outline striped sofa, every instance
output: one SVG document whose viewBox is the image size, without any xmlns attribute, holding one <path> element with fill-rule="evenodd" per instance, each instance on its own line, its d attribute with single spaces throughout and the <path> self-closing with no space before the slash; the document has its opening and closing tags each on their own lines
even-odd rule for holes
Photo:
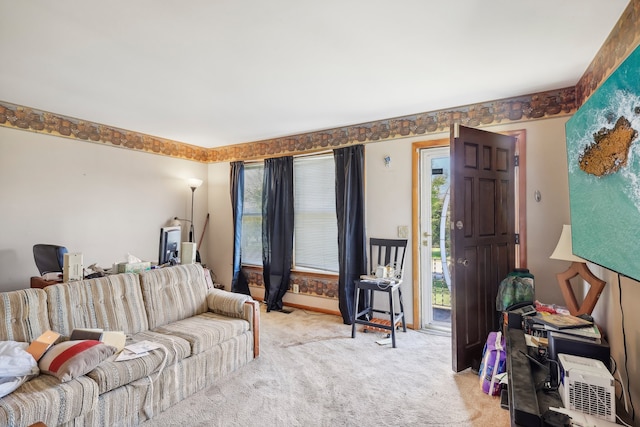
<svg viewBox="0 0 640 427">
<path fill-rule="evenodd" d="M 24 384 L 12 393 L 0 399 L 0 426 L 27 426 L 39 422 L 52 426 L 131 426 L 147 420 L 188 396 L 215 383 L 229 373 L 249 362 L 259 354 L 259 305 L 251 297 L 215 289 L 208 290 L 202 266 L 193 264 L 153 270 L 137 274 L 128 273 L 50 286 L 43 289 L 29 289 L 0 293 L 0 340 L 31 342 L 49 328 L 68 338 L 74 328 L 101 328 L 105 330 L 124 331 L 129 343 L 147 340 L 161 344 L 161 348 L 143 357 L 125 361 L 115 361 L 114 355 L 87 374 L 64 383 L 52 376 L 42 374 Z"/>
</svg>

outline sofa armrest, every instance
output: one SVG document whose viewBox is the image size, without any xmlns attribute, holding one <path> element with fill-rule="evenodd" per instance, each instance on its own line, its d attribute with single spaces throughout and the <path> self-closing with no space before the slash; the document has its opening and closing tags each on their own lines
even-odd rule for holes
<svg viewBox="0 0 640 427">
<path fill-rule="evenodd" d="M 209 311 L 231 317 L 240 318 L 248 321 L 250 325 L 250 329 L 253 333 L 254 343 L 254 357 L 259 357 L 259 330 L 260 316 L 259 303 L 251 298 L 251 296 L 215 289 L 211 289 L 207 296 L 207 302 Z"/>
</svg>

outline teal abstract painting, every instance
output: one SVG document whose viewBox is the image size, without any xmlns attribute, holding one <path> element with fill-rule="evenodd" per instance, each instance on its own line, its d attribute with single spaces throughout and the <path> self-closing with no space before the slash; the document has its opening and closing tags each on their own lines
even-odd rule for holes
<svg viewBox="0 0 640 427">
<path fill-rule="evenodd" d="M 632 278 L 640 281 L 640 143 L 638 138 L 640 127 L 640 47 L 638 47 L 592 95 L 566 124 L 566 135 L 573 250 L 576 255 Z"/>
</svg>

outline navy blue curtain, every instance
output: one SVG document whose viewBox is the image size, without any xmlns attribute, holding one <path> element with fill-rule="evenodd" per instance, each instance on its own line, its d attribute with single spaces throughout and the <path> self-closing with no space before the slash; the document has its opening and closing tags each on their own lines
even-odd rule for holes
<svg viewBox="0 0 640 427">
<path fill-rule="evenodd" d="M 338 226 L 339 272 L 339 308 L 345 324 L 352 324 L 354 319 L 355 286 L 354 281 L 367 272 L 364 191 L 364 145 L 356 145 L 334 150 L 335 170 L 336 209 Z M 365 304 L 365 298 L 360 298 L 361 305 Z M 364 307 L 358 307 L 359 312 Z"/>
<path fill-rule="evenodd" d="M 267 305 L 267 312 L 273 310 L 280 311 L 283 307 L 282 299 L 288 289 L 292 262 L 294 219 L 293 172 L 293 156 L 265 160 L 262 202 L 262 219 L 263 271 L 265 290 L 265 301 Z"/>
<path fill-rule="evenodd" d="M 231 163 L 230 182 L 230 192 L 232 207 L 234 235 L 233 254 L 233 274 L 231 288 L 232 292 L 240 293 L 250 295 L 250 292 L 247 279 L 242 271 L 241 254 L 242 230 L 243 203 L 244 201 L 244 163 L 240 161 Z"/>
</svg>

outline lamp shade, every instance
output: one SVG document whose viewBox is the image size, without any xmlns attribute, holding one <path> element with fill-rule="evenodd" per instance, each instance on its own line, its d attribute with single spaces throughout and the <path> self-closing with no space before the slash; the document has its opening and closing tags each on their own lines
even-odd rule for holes
<svg viewBox="0 0 640 427">
<path fill-rule="evenodd" d="M 192 178 L 187 180 L 189 187 L 193 190 L 194 190 L 202 185 L 203 181 L 199 179 L 195 178 Z"/>
<path fill-rule="evenodd" d="M 567 261 L 576 262 L 586 263 L 586 260 L 573 254 L 572 245 L 571 225 L 564 224 L 561 235 L 557 245 L 550 257 L 552 259 Z"/>
</svg>

